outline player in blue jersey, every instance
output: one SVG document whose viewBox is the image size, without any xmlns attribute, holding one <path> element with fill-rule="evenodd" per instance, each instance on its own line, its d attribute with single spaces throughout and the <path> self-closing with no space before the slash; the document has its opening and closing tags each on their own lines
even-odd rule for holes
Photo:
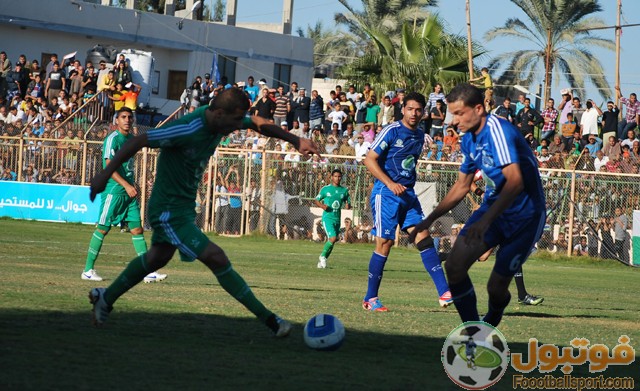
<svg viewBox="0 0 640 391">
<path fill-rule="evenodd" d="M 428 229 L 433 222 L 456 206 L 466 195 L 471 188 L 476 170 L 481 170 L 486 186 L 482 204 L 471 216 L 460 233 L 447 259 L 446 266 L 448 280 L 454 303 L 463 322 L 479 320 L 475 291 L 468 274 L 469 269 L 481 255 L 491 248 L 501 245 L 496 255 L 496 261 L 487 286 L 489 297 L 488 311 L 482 320 L 494 326 L 498 325 L 511 298 L 508 288 L 514 275 L 525 261 L 541 236 L 546 218 L 545 200 L 536 159 L 526 141 L 515 127 L 505 120 L 485 112 L 483 94 L 478 88 L 467 84 L 461 84 L 454 88 L 447 97 L 448 109 L 453 116 L 452 124 L 464 134 L 461 145 L 464 159 L 456 182 L 445 197 L 425 220 L 416 226 L 414 234 Z"/>
<path fill-rule="evenodd" d="M 423 115 L 426 103 L 423 95 L 414 92 L 405 96 L 402 109 L 403 119 L 386 126 L 377 136 L 365 158 L 364 163 L 375 179 L 370 201 L 373 215 L 374 226 L 371 232 L 376 239 L 376 246 L 369 263 L 368 288 L 363 301 L 363 309 L 382 312 L 389 310 L 378 299 L 378 292 L 381 282 L 386 261 L 394 243 L 397 226 L 410 233 L 414 226 L 422 221 L 423 215 L 420 203 L 414 189 L 416 178 L 416 163 L 422 152 L 425 133 L 418 125 Z M 413 237 L 413 241 L 420 252 L 421 258 L 425 268 L 429 273 L 435 284 L 438 292 L 440 306 L 445 307 L 452 303 L 451 297 L 440 261 L 432 239 L 427 231 L 423 231 Z"/>
</svg>

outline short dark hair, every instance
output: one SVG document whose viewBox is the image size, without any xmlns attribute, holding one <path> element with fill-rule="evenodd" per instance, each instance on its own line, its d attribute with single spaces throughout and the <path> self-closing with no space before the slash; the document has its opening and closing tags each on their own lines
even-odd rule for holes
<svg viewBox="0 0 640 391">
<path fill-rule="evenodd" d="M 236 109 L 249 110 L 249 102 L 248 97 L 245 92 L 239 89 L 235 88 L 230 88 L 219 93 L 213 101 L 212 99 L 209 109 L 212 110 L 221 109 L 229 113 L 233 113 Z"/>
<path fill-rule="evenodd" d="M 341 175 L 343 175 L 342 171 L 338 168 L 337 168 L 333 170 L 332 170 L 331 174 L 333 177 L 333 174 L 338 173 Z"/>
<path fill-rule="evenodd" d="M 403 102 L 403 107 L 405 107 L 406 106 L 408 101 L 414 101 L 418 103 L 422 106 L 422 108 L 426 107 L 426 101 L 425 96 L 417 92 L 411 92 L 406 95 L 405 96 Z"/>
<path fill-rule="evenodd" d="M 447 102 L 451 103 L 460 100 L 465 104 L 463 105 L 470 107 L 474 107 L 477 105 L 484 105 L 484 95 L 480 89 L 472 85 L 467 83 L 462 83 L 453 88 L 446 98 Z"/>
<path fill-rule="evenodd" d="M 133 115 L 133 110 L 128 107 L 123 107 L 117 111 L 116 114 L 116 118 L 120 116 L 121 113 L 125 112 L 129 113 Z"/>
</svg>

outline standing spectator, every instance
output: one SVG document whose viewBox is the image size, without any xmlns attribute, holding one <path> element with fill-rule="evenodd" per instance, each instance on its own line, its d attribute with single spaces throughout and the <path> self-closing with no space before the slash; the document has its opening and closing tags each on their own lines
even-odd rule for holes
<svg viewBox="0 0 640 391">
<path fill-rule="evenodd" d="M 271 121 L 273 121 L 274 115 L 276 108 L 276 102 L 269 97 L 269 92 L 268 88 L 263 88 L 261 97 L 254 102 L 252 109 L 253 115 L 256 115 Z"/>
<path fill-rule="evenodd" d="M 225 227 L 228 234 L 237 235 L 240 233 L 240 226 L 242 215 L 241 211 L 242 207 L 241 196 L 229 195 L 229 212 L 227 215 Z M 226 182 L 228 184 L 227 193 L 241 194 L 241 190 L 238 185 L 239 177 L 238 171 L 236 166 L 232 166 L 228 172 Z M 233 173 L 234 177 L 230 177 Z"/>
<path fill-rule="evenodd" d="M 604 139 L 606 133 L 612 132 L 617 135 L 617 132 L 619 120 L 619 115 L 620 111 L 616 105 L 611 101 L 607 101 L 607 111 L 604 111 L 602 115 L 602 134 Z"/>
<path fill-rule="evenodd" d="M 446 98 L 443 89 L 442 85 L 440 83 L 436 83 L 433 88 L 434 91 L 429 94 L 427 101 L 427 110 L 429 110 L 429 113 L 436 105 L 436 101 L 441 100 L 443 105 L 446 104 Z"/>
<path fill-rule="evenodd" d="M 566 116 L 567 120 L 561 124 L 561 131 L 563 139 L 563 143 L 568 151 L 570 149 L 570 145 L 573 139 L 575 133 L 577 129 L 577 124 L 573 118 L 573 113 L 569 112 Z"/>
<path fill-rule="evenodd" d="M 550 140 L 554 136 L 556 128 L 556 121 L 558 117 L 559 113 L 554 107 L 554 99 L 550 98 L 547 103 L 547 107 L 545 109 L 541 114 L 544 122 L 541 132 L 541 139 L 545 139 Z"/>
<path fill-rule="evenodd" d="M 9 71 L 11 71 L 11 61 L 7 57 L 6 52 L 2 51 L 0 54 L 0 96 L 5 96 L 8 89 L 7 87 L 7 83 L 6 79 L 8 75 Z"/>
<path fill-rule="evenodd" d="M 625 136 L 629 130 L 634 130 L 637 126 L 638 120 L 638 116 L 640 113 L 640 103 L 637 99 L 637 95 L 635 93 L 631 93 L 628 99 L 623 97 L 619 86 L 615 86 L 617 98 L 618 97 L 621 103 L 627 106 L 625 118 L 620 121 L 618 125 L 617 133 L 618 139 L 622 140 Z"/>
<path fill-rule="evenodd" d="M 586 110 L 582 115 L 580 123 L 581 135 L 584 140 L 588 140 L 589 135 L 598 135 L 598 117 L 603 114 L 598 106 L 594 104 L 592 100 L 588 99 L 586 103 Z"/>
<path fill-rule="evenodd" d="M 515 114 L 511 105 L 511 100 L 509 97 L 505 97 L 503 104 L 495 109 L 494 114 L 495 115 L 508 121 L 514 124 L 515 118 Z"/>
<path fill-rule="evenodd" d="M 63 74 L 60 70 L 60 64 L 56 61 L 53 65 L 52 71 L 49 74 L 46 85 L 45 90 L 45 97 L 47 97 L 50 104 L 52 104 L 52 98 L 58 98 L 61 91 L 65 90 L 66 79 L 65 79 Z"/>
<path fill-rule="evenodd" d="M 403 119 L 402 109 L 404 104 L 405 90 L 406 89 L 400 88 L 396 90 L 396 98 L 398 99 L 393 102 L 394 108 L 394 121 L 398 121 Z"/>
<path fill-rule="evenodd" d="M 247 84 L 244 88 L 244 90 L 249 96 L 252 103 L 256 101 L 257 100 L 259 96 L 260 88 L 259 86 L 254 85 L 254 77 L 250 75 L 247 79 Z"/>
<path fill-rule="evenodd" d="M 309 125 L 312 129 L 316 125 L 322 125 L 324 118 L 324 112 L 323 108 L 324 104 L 323 102 L 323 98 L 319 95 L 317 90 L 312 90 L 310 101 L 309 110 Z"/>
<path fill-rule="evenodd" d="M 306 89 L 300 87 L 299 94 L 293 101 L 291 105 L 291 108 L 294 113 L 293 119 L 299 121 L 300 123 L 309 122 L 309 112 L 311 99 L 306 96 Z"/>
<path fill-rule="evenodd" d="M 615 216 L 613 220 L 613 224 L 615 244 L 615 248 L 616 256 L 623 262 L 628 262 L 628 252 L 625 247 L 627 236 L 627 231 L 629 222 L 627 217 L 619 206 L 615 210 Z"/>
<path fill-rule="evenodd" d="M 374 131 L 377 126 L 378 116 L 380 112 L 380 107 L 377 103 L 376 95 L 370 95 L 367 101 L 367 109 L 366 114 L 365 121 Z"/>
<path fill-rule="evenodd" d="M 355 157 L 357 162 L 362 162 L 363 158 L 367 155 L 369 148 L 371 145 L 369 142 L 365 141 L 364 137 L 362 134 L 358 134 L 356 138 L 356 142 L 354 143 Z"/>
<path fill-rule="evenodd" d="M 596 227 L 599 234 L 602 239 L 600 251 L 600 257 L 604 259 L 613 259 L 615 256 L 615 246 L 613 238 L 611 234 L 612 226 L 610 217 L 602 217 L 599 221 Z"/>
<path fill-rule="evenodd" d="M 249 232 L 253 232 L 257 230 L 260 217 L 261 196 L 262 194 L 260 189 L 257 185 L 256 179 L 251 178 L 250 182 L 249 187 L 246 188 L 245 192 L 247 203 L 246 209 L 249 214 Z"/>
<path fill-rule="evenodd" d="M 581 106 L 581 102 L 579 98 L 575 96 L 572 100 L 572 111 L 574 119 L 578 125 L 579 123 L 580 125 L 582 116 L 586 109 Z"/>
<path fill-rule="evenodd" d="M 277 93 L 275 101 L 276 106 L 273 117 L 274 121 L 276 125 L 282 124 L 282 122 L 287 122 L 287 116 L 290 110 L 290 101 L 288 97 L 284 92 L 284 88 L 281 84 L 277 89 Z"/>
<path fill-rule="evenodd" d="M 444 100 L 438 99 L 430 110 L 431 126 L 430 135 L 433 139 L 437 134 L 443 135 L 443 128 L 446 111 L 444 107 Z"/>
<path fill-rule="evenodd" d="M 383 127 L 387 126 L 389 124 L 394 121 L 393 114 L 394 110 L 390 98 L 387 94 L 383 99 L 380 105 L 380 112 L 378 116 L 378 120 L 377 123 Z"/>
<path fill-rule="evenodd" d="M 538 111 L 530 107 L 530 99 L 525 97 L 524 104 L 524 108 L 517 113 L 516 118 L 516 124 L 522 135 L 525 136 L 530 133 L 533 135 L 536 126 L 538 126 L 544 122 Z"/>
<path fill-rule="evenodd" d="M 119 61 L 114 72 L 115 72 L 115 81 L 122 83 L 126 87 L 128 83 L 130 83 L 133 81 L 131 71 L 129 67 L 125 61 Z"/>
</svg>

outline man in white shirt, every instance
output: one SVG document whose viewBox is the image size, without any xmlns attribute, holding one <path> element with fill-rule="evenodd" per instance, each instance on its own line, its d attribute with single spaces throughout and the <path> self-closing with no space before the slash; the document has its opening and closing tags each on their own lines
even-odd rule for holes
<svg viewBox="0 0 640 391">
<path fill-rule="evenodd" d="M 596 172 L 602 171 L 601 170 L 601 168 L 604 167 L 609 160 L 609 157 L 606 155 L 604 153 L 601 149 L 596 152 L 596 156 L 594 160 L 594 167 Z"/>
<path fill-rule="evenodd" d="M 359 164 L 363 159 L 367 153 L 369 149 L 370 145 L 370 143 L 364 140 L 364 136 L 360 133 L 356 136 L 356 141 L 354 144 L 355 154 L 356 160 Z"/>
<path fill-rule="evenodd" d="M 593 103 L 593 102 L 590 98 L 586 103 L 586 111 L 582 115 L 580 122 L 581 133 L 583 140 L 588 141 L 589 134 L 598 135 L 598 117 L 603 114 L 599 107 Z"/>
</svg>

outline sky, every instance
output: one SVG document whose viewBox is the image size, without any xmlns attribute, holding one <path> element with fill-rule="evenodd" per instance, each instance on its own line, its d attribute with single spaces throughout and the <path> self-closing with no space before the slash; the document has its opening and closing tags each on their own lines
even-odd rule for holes
<svg viewBox="0 0 640 391">
<path fill-rule="evenodd" d="M 502 26 L 509 17 L 516 17 L 526 20 L 524 13 L 509 0 L 471 0 L 471 17 L 472 39 L 480 43 L 489 52 L 483 57 L 473 62 L 475 66 L 486 66 L 492 56 L 515 49 L 519 42 L 499 38 L 487 43 L 483 38 L 484 34 L 492 28 Z M 640 92 L 640 52 L 634 49 L 634 41 L 640 34 L 640 26 L 623 28 L 621 39 L 621 63 L 620 67 L 621 89 L 625 96 L 632 92 Z M 294 0 L 293 21 L 294 34 L 298 27 L 305 29 L 309 24 L 313 25 L 320 19 L 325 26 L 334 26 L 333 14 L 347 11 L 337 0 Z M 237 0 L 238 7 L 237 14 L 238 22 L 251 22 L 280 23 L 282 15 L 283 0 Z M 440 5 L 433 9 L 447 22 L 450 32 L 466 36 L 466 27 L 465 0 L 439 0 Z M 595 48 L 593 52 L 601 61 L 608 81 L 613 91 L 615 79 L 615 52 Z M 621 24 L 629 24 L 640 23 L 640 0 L 622 0 L 622 17 Z M 606 25 L 611 26 L 616 24 L 617 0 L 600 0 L 603 11 L 594 15 L 604 20 Z M 590 97 L 600 104 L 602 99 L 593 85 L 586 82 L 586 94 L 580 94 L 583 101 Z M 560 89 L 568 87 L 566 80 L 561 80 L 558 85 L 554 79 L 552 87 L 552 97 L 560 99 Z M 615 40 L 614 29 L 595 31 L 594 35 Z M 349 0 L 350 4 L 356 8 L 361 4 L 361 0 Z M 537 90 L 537 85 L 527 86 L 532 91 Z"/>
</svg>

